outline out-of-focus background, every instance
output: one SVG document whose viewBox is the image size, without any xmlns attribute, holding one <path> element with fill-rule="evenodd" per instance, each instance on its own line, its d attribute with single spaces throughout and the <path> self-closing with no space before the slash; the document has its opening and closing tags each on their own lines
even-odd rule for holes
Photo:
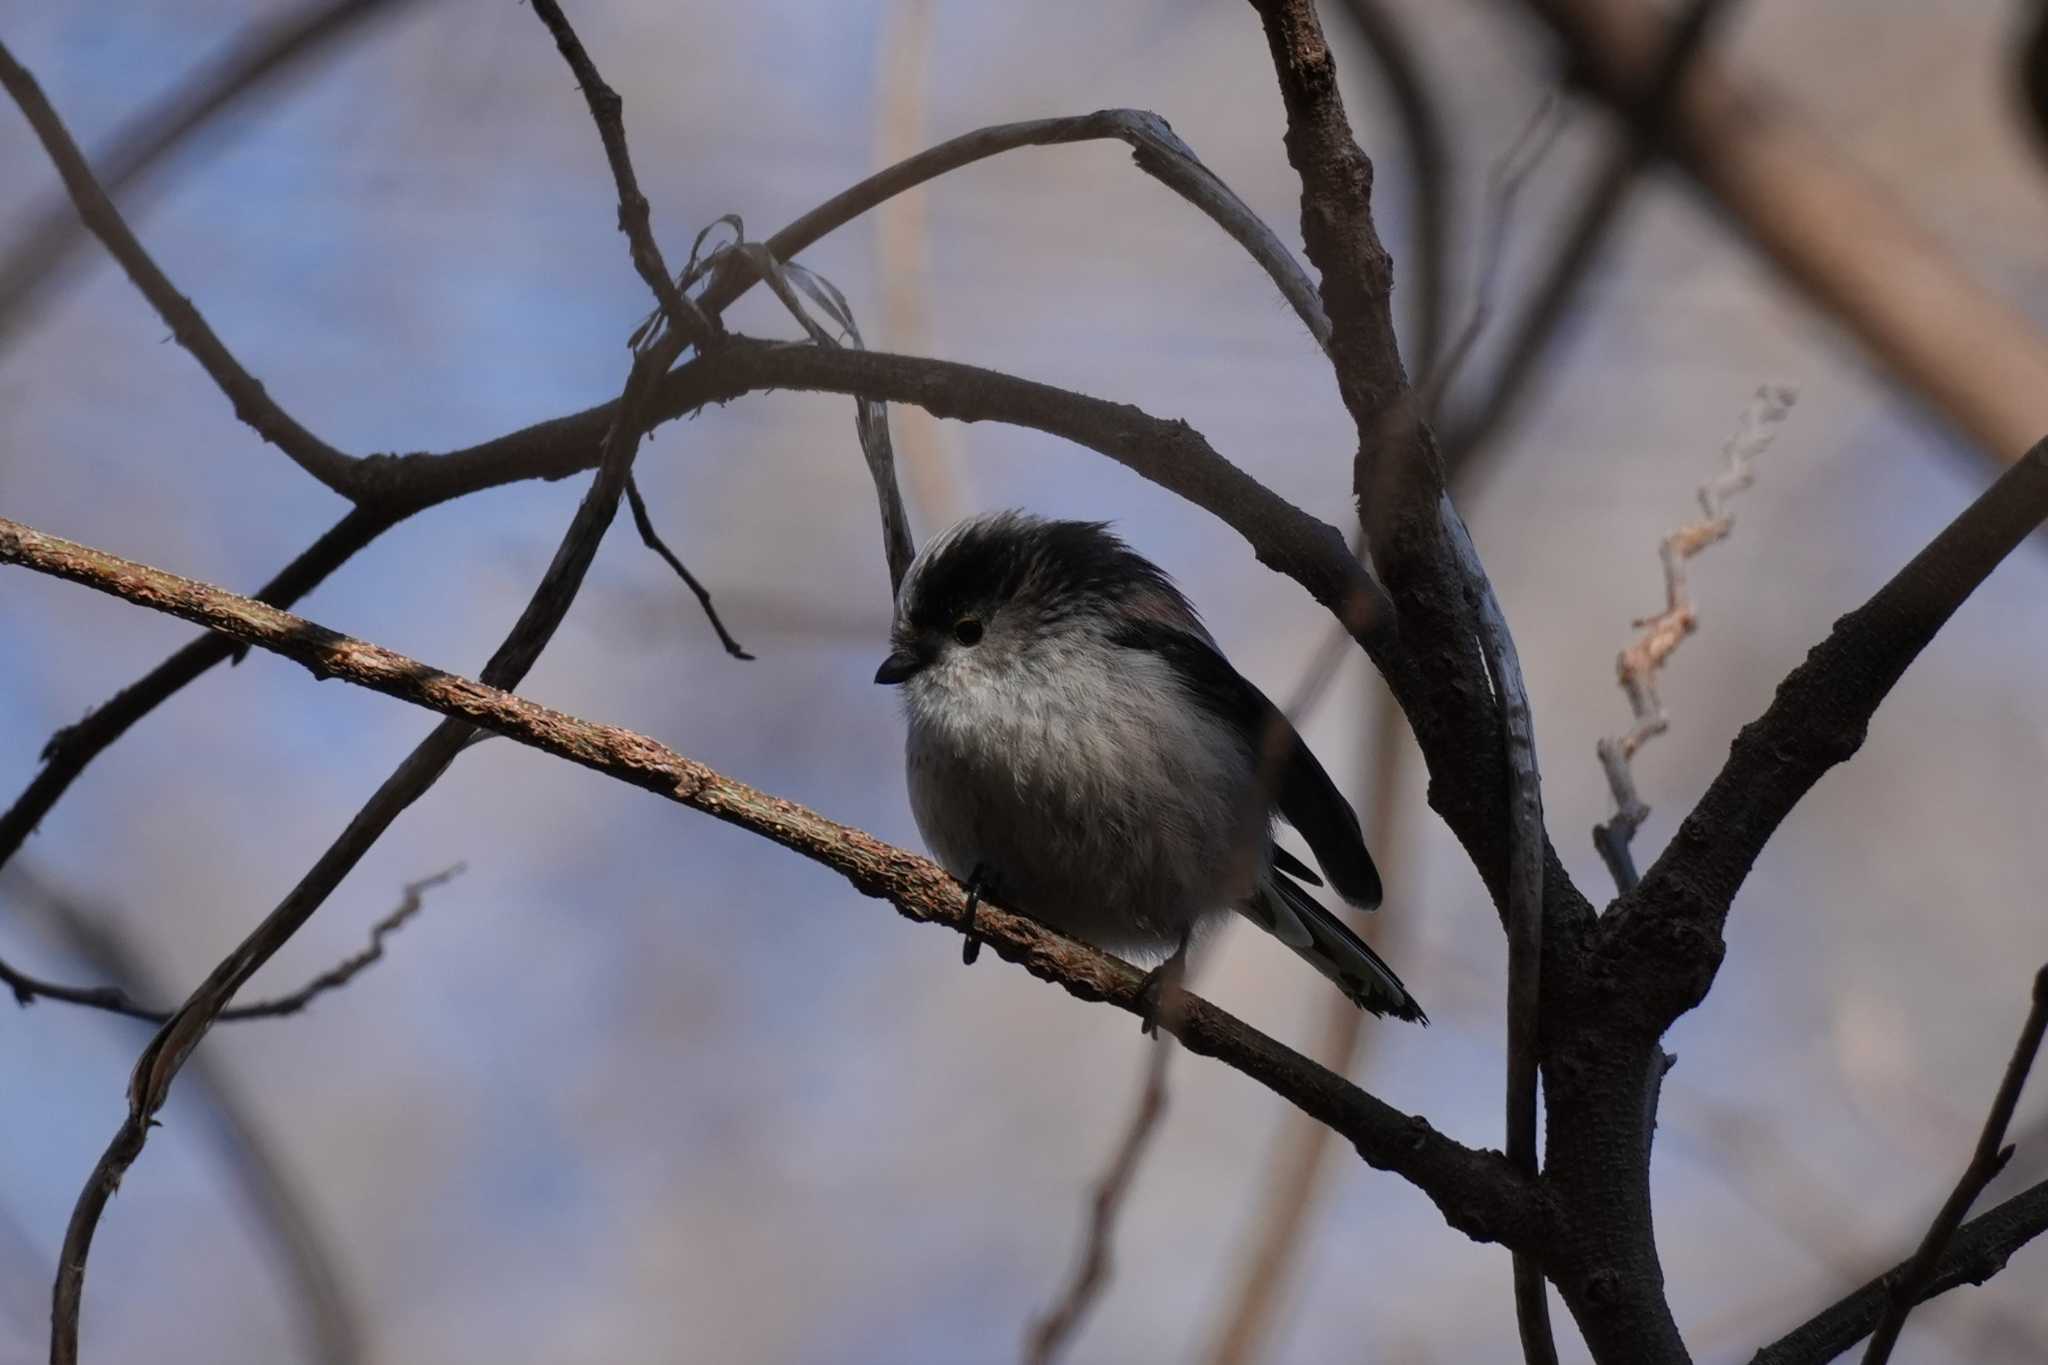
<svg viewBox="0 0 2048 1365">
<path fill-rule="evenodd" d="M 1084 1005 L 896 914 L 763 841 L 504 742 L 476 748 L 396 827 L 256 986 L 283 990 L 356 949 L 410 880 L 465 861 L 371 971 L 300 1018 L 217 1029 L 204 1055 L 326 1248 L 371 1361 L 957 1362 L 1006 1359 L 1068 1271 L 1087 1193 L 1122 1127 L 1146 1051 L 1128 1016 Z M 1909 1249 L 1967 1153 L 2047 947 L 2047 549 L 2027 546 L 1976 596 L 1883 708 L 1864 753 L 1802 804 L 1741 894 L 1718 987 L 1674 1032 L 1656 1164 L 1657 1224 L 1675 1309 L 1702 1360 L 1735 1360 Z M 1989 481 L 1995 468 L 1785 285 L 1673 171 L 1647 179 L 1465 509 L 1517 633 L 1535 707 L 1552 835 L 1582 887 L 1608 885 L 1585 831 L 1610 808 L 1592 746 L 1627 720 L 1612 657 L 1662 595 L 1655 557 L 1759 382 L 1802 392 L 1726 543 L 1695 563 L 1702 627 L 1666 677 L 1673 730 L 1638 761 L 1651 855 L 1803 652 Z M 518 4 L 439 0 L 381 20 L 122 198 L 148 247 L 290 412 L 349 452 L 458 447 L 613 396 L 647 300 L 614 227 L 614 193 L 580 94 L 533 14 Z M 1279 103 L 1255 15 L 1240 3 L 635 3 L 574 14 L 624 108 L 642 180 L 672 260 L 720 213 L 761 237 L 898 152 L 985 123 L 1125 104 L 1156 110 L 1294 246 L 1299 241 Z M 746 780 L 913 847 L 894 697 L 870 684 L 889 609 L 874 508 L 845 399 L 773 393 L 663 428 L 638 466 L 654 514 L 758 662 L 726 658 L 682 589 L 621 522 L 526 695 L 648 733 Z M 1348 525 L 1350 425 L 1308 336 L 1237 247 L 1105 143 L 1014 153 L 944 178 L 887 232 L 862 219 L 803 258 L 842 287 L 873 342 L 989 365 L 1188 419 L 1228 456 L 1321 517 Z M 261 655 L 193 685 L 94 764 L 18 859 L 181 995 L 294 881 L 432 719 Z M 342 504 L 257 440 L 96 246 L 43 292 L 0 350 L 0 513 L 191 576 L 248 591 L 340 515 Z M 2048 325 L 2048 179 L 2015 118 L 2005 68 L 2021 4 L 1758 3 L 1722 40 L 1991 291 Z M 303 1313 L 203 1086 L 183 1083 L 111 1209 L 93 1256 L 84 1327 L 87 1358 L 256 1363 L 309 1358 Z M 1260 1219 L 1285 1107 L 1224 1068 L 1180 1058 L 1168 1118 L 1120 1226 L 1113 1285 L 1069 1355 L 1077 1363 L 1202 1359 Z M 1289 690 L 1327 618 L 1214 521 L 1095 455 L 1030 432 L 899 418 L 919 535 L 972 507 L 1105 517 L 1180 577 L 1239 666 L 1277 696 Z M 1267 1360 L 1463 1362 L 1517 1359 L 1506 1256 L 1453 1234 L 1416 1190 L 1338 1154 Z M 1408 771 L 1381 936 L 1435 1022 L 1427 1031 L 1369 1023 L 1353 1076 L 1467 1143 L 1500 1142 L 1503 946 L 1493 911 Z M 0 1016 L 0 1362 L 43 1358 L 48 1282 L 71 1201 L 120 1117 L 140 1026 L 57 1004 Z M 582 480 L 478 495 L 406 522 L 305 601 L 304 614 L 443 666 L 474 673 L 539 578 Z M 272 8 L 242 0 L 63 5 L 0 0 L 0 31 L 90 150 Z M 186 627 L 66 585 L 14 573 L 0 580 L 0 796 L 28 782 L 45 739 L 190 638 Z M 1451 118 L 1468 202 L 1557 77 L 1543 35 L 1509 6 L 1470 0 L 1401 3 Z M 2037 1361 L 2048 1348 L 2048 1250 L 2033 1247 L 1996 1280 L 1925 1307 L 1907 1330 L 1918 1361 Z M 1239 926 L 1198 966 L 1201 991 L 1298 1047 L 1321 1037 L 1328 989 L 1277 944 Z M 1581 106 L 1525 188 L 1502 279 L 1508 303 L 1547 256 L 1614 127 Z M 1403 270 L 1414 217 L 1406 151 L 1348 26 L 1331 17 L 1356 127 L 1380 165 L 1376 213 Z M 1307 729 L 1347 791 L 1366 792 L 1373 683 L 1354 657 Z M 96 974 L 17 878 L 0 895 L 0 956 L 55 977 Z M 60 186 L 13 109 L 0 113 L 0 245 L 14 240 Z M 2037 1096 L 2020 1112 L 2021 1155 L 1990 1197 L 2048 1169 L 2048 1121 Z M 750 297 L 729 319 L 749 331 L 796 335 L 769 299 Z M 1477 255 L 1471 214 L 1456 256 L 1461 297 Z M 1498 328 L 1467 370 L 1483 388 Z"/>
</svg>

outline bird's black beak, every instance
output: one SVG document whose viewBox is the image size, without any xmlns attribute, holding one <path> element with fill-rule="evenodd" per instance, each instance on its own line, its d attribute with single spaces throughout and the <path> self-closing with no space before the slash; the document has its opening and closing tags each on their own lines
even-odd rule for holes
<svg viewBox="0 0 2048 1365">
<path fill-rule="evenodd" d="M 914 651 L 907 649 L 898 649 L 887 657 L 876 672 L 874 680 L 877 684 L 894 685 L 904 682 L 921 670 L 926 662 Z"/>
</svg>

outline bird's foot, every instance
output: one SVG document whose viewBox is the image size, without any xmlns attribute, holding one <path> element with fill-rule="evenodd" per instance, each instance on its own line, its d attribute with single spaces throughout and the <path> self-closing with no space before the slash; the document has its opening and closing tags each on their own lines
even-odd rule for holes
<svg viewBox="0 0 2048 1365">
<path fill-rule="evenodd" d="M 977 960 L 982 942 L 976 931 L 976 916 L 983 894 L 989 889 L 992 879 L 986 868 L 978 865 L 971 874 L 966 884 L 966 895 L 962 929 L 964 936 L 962 955 L 963 964 L 971 965 Z"/>
<path fill-rule="evenodd" d="M 1139 988 L 1137 1000 L 1141 1024 L 1141 1035 L 1157 1037 L 1161 1020 L 1171 1011 L 1176 1020 L 1183 1006 L 1182 984 L 1186 976 L 1188 935 L 1184 933 L 1173 953 L 1165 960 L 1147 972 Z"/>
</svg>

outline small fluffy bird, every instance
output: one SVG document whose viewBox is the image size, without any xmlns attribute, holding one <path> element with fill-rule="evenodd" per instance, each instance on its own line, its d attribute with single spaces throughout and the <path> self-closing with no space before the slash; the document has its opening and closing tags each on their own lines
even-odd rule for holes
<svg viewBox="0 0 2048 1365">
<path fill-rule="evenodd" d="M 1285 943 L 1369 1012 L 1427 1023 L 1422 1010 L 1387 964 L 1299 884 L 1322 879 L 1272 840 L 1275 814 L 1300 831 L 1336 893 L 1363 910 L 1379 905 L 1382 886 L 1353 811 L 1285 716 L 1228 663 L 1173 580 L 1098 522 L 1047 520 L 1005 510 L 969 518 L 927 543 L 901 582 L 888 657 L 875 682 L 901 686 L 908 723 L 908 788 L 917 825 L 940 864 L 969 887 L 970 909 L 981 895 L 1107 951 L 1167 956 L 1149 986 L 1181 970 L 1190 941 L 1233 908 Z"/>
</svg>

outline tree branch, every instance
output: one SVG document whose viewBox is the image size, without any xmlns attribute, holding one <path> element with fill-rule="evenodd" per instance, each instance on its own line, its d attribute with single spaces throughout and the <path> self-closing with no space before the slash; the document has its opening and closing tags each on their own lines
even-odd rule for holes
<svg viewBox="0 0 2048 1365">
<path fill-rule="evenodd" d="M 1251 0 L 1265 31 L 1287 116 L 1286 149 L 1302 183 L 1302 232 L 1309 257 L 1321 272 L 1321 295 L 1332 322 L 1330 361 L 1360 440 L 1353 481 L 1375 562 L 1397 592 L 1407 640 L 1432 642 L 1410 658 L 1432 660 L 1441 698 L 1425 702 L 1430 687 L 1404 666 L 1388 673 L 1435 772 L 1459 769 L 1458 780 L 1491 778 L 1490 809 L 1474 823 L 1491 825 L 1491 837 L 1473 853 L 1503 912 L 1510 940 L 1508 1110 L 1510 1160 L 1534 1179 L 1541 966 L 1544 959 L 1546 856 L 1531 718 L 1512 639 L 1462 522 L 1447 497 L 1445 471 L 1402 364 L 1391 318 L 1392 266 L 1371 218 L 1372 164 L 1353 138 L 1328 46 L 1311 0 Z M 1534 1365 L 1555 1361 L 1542 1269 L 1533 1258 L 1518 1255 L 1515 1270 L 1517 1312 L 1526 1358 Z M 1584 900 L 1573 890 L 1560 898 L 1561 919 L 1577 919 Z"/>
<path fill-rule="evenodd" d="M 0 519 L 0 563 L 17 564 L 94 588 L 293 659 L 320 678 L 338 678 L 492 731 L 754 832 L 842 874 L 862 893 L 889 900 L 910 919 L 965 927 L 961 886 L 931 862 L 736 781 L 638 734 L 574 718 L 332 631 L 260 603 Z M 1476 1239 L 1532 1248 L 1548 1233 L 1549 1201 L 1494 1153 L 1467 1148 L 1438 1133 L 1423 1119 L 1400 1112 L 1200 999 L 1188 996 L 1186 1016 L 1171 1031 L 1192 1051 L 1224 1062 L 1340 1132 L 1373 1166 L 1400 1174 L 1435 1201 L 1451 1226 Z M 1080 998 L 1143 1014 L 1142 972 L 1093 948 L 1063 938 L 1022 917 L 985 905 L 977 912 L 976 931 L 999 955 Z"/>
<path fill-rule="evenodd" d="M 2005 1145 L 2005 1134 L 2048 1027 L 2048 965 L 2036 974 L 2032 995 L 2032 1005 L 1972 1155 L 1961 1177 L 1930 1225 L 1920 1245 L 1893 1286 L 1864 1358 L 1866 1365 L 1882 1365 L 1888 1361 L 1910 1311 L 1926 1294 L 1942 1255 L 1971 1206 L 2012 1157 L 2013 1147 Z"/>
<path fill-rule="evenodd" d="M 79 1195 L 66 1231 L 53 1291 L 51 1365 L 77 1365 L 79 1320 L 88 1254 L 107 1200 L 137 1158 L 180 1070 L 240 988 L 297 932 L 389 826 L 443 774 L 476 733 L 473 726 L 451 716 L 414 749 L 289 894 L 208 976 L 143 1049 L 131 1078 L 127 1114 Z M 689 339 L 678 329 L 656 329 L 636 353 L 594 477 L 536 591 L 482 671 L 485 686 L 516 687 L 560 626 L 615 515 L 644 433 L 652 425 L 651 410 L 656 388 Z"/>
<path fill-rule="evenodd" d="M 1981 1285 L 2004 1268 L 2012 1254 L 2048 1230 L 2048 1181 L 2042 1181 L 1959 1227 L 1917 1301 L 1922 1302 L 1965 1284 Z M 1875 1328 L 1892 1299 L 1894 1287 L 1911 1263 L 1906 1261 L 1873 1279 L 1798 1328 L 1759 1350 L 1748 1365 L 1822 1365 L 1848 1350 Z"/>
<path fill-rule="evenodd" d="M 1972 592 L 2048 515 L 2048 438 L 2010 468 L 1865 604 L 1841 618 L 1832 631 L 1780 685 L 1769 708 L 1740 732 L 1722 769 L 1635 892 L 1622 898 L 1602 921 L 1598 953 L 1636 963 L 1629 1004 L 1647 1030 L 1658 1032 L 1704 997 L 1722 957 L 1724 920 L 1752 864 L 1785 818 L 1829 769 L 1856 754 L 1873 715 L 1907 668 Z"/>
<path fill-rule="evenodd" d="M 98 236 L 168 326 L 181 346 L 194 356 L 232 404 L 237 417 L 324 485 L 347 496 L 355 459 L 326 444 L 283 410 L 219 339 L 190 300 L 180 294 L 140 244 L 106 194 L 33 77 L 0 42 L 0 85 L 14 98 L 60 174 L 84 223 Z"/>
<path fill-rule="evenodd" d="M 348 985 L 360 973 L 383 958 L 385 940 L 423 909 L 425 893 L 453 879 L 465 869 L 459 864 L 406 885 L 399 905 L 372 927 L 367 947 L 325 970 L 291 993 L 251 1004 L 226 1008 L 216 1017 L 220 1023 L 292 1016 L 302 1012 L 319 996 Z M 160 1024 L 169 1021 L 172 1012 L 142 1006 L 120 985 L 84 987 L 66 985 L 28 975 L 0 960 L 0 984 L 12 991 L 18 1005 L 25 1007 L 43 999 L 87 1007 L 131 1019 Z"/>
<path fill-rule="evenodd" d="M 1212 218 L 1253 255 L 1322 345 L 1329 326 L 1306 275 L 1265 224 L 1193 156 L 1158 116 L 1140 111 L 1108 110 L 1083 116 L 995 126 L 954 138 L 869 177 L 792 222 L 764 245 L 776 260 L 787 260 L 826 234 L 896 194 L 964 165 L 1017 148 L 1111 138 L 1132 144 L 1138 165 Z M 560 479 L 592 467 L 617 405 L 603 404 L 451 453 L 367 456 L 353 464 L 349 481 L 358 509 L 285 569 L 259 595 L 276 605 L 289 606 L 392 525 L 418 511 L 484 489 L 533 478 Z M 87 764 L 145 714 L 229 654 L 216 639 L 196 640 L 55 741 L 44 769 L 0 819 L 0 864 L 4 864 Z M 1392 624 L 1387 598 L 1354 561 L 1340 573 L 1317 572 L 1319 601 L 1344 601 L 1341 617 L 1363 638 Z M 698 304 L 715 317 L 753 286 L 757 275 L 736 257 L 715 270 Z M 673 376 L 665 385 L 658 421 L 724 398 L 708 386 L 692 401 L 690 382 Z M 1287 573 L 1286 562 L 1306 567 L 1305 545 L 1293 545 L 1273 567 Z"/>
</svg>

